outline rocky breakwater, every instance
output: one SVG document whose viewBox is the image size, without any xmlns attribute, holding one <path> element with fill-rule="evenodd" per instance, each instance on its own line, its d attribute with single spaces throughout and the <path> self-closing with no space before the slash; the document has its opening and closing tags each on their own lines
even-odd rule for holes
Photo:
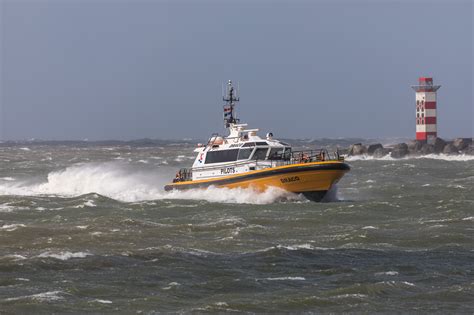
<svg viewBox="0 0 474 315">
<path fill-rule="evenodd" d="M 468 155 L 474 155 L 473 138 L 458 138 L 451 141 L 446 141 L 440 138 L 436 138 L 434 142 L 430 143 L 423 141 L 413 140 L 407 143 L 399 143 L 394 145 L 390 145 L 385 147 L 379 143 L 365 145 L 361 143 L 352 144 L 347 151 L 347 156 L 355 156 L 366 155 L 378 158 L 386 156 L 389 156 L 393 158 L 402 158 L 406 156 L 410 156 L 434 154 L 459 155 L 461 154 Z"/>
</svg>

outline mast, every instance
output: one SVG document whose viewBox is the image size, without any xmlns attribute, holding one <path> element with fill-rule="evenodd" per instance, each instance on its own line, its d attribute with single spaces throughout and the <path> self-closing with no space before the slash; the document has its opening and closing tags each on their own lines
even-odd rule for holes
<svg viewBox="0 0 474 315">
<path fill-rule="evenodd" d="M 236 118 L 234 107 L 235 109 L 235 103 L 239 101 L 239 98 L 232 84 L 232 80 L 229 80 L 226 89 L 226 94 L 228 95 L 223 96 L 223 100 L 227 103 L 223 106 L 224 112 L 224 119 L 225 127 L 228 128 L 233 124 L 237 124 L 240 120 Z"/>
</svg>

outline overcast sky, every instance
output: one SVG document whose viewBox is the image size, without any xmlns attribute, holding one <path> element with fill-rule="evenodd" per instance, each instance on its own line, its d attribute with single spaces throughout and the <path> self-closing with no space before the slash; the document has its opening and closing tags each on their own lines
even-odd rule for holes
<svg viewBox="0 0 474 315">
<path fill-rule="evenodd" d="M 294 138 L 343 137 L 415 137 L 415 95 L 410 85 L 416 84 L 419 76 L 433 76 L 436 84 L 443 85 L 438 92 L 438 128 L 440 137 L 473 136 L 473 1 L 270 1 L 266 0 L 222 1 L 42 0 L 0 0 L 1 16 L 0 139 L 69 139 L 204 138 L 213 132 L 223 132 L 221 85 L 229 79 L 239 82 L 241 93 L 238 114 L 242 121 L 265 132 L 272 131 L 276 137 Z"/>
</svg>

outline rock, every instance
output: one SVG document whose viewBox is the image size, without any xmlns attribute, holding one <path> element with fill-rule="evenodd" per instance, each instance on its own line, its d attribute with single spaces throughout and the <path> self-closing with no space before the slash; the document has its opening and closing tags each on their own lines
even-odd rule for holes
<svg viewBox="0 0 474 315">
<path fill-rule="evenodd" d="M 458 138 L 453 141 L 454 148 L 455 146 L 458 151 L 459 151 L 463 150 L 470 146 L 473 142 L 472 143 L 472 138 Z"/>
<path fill-rule="evenodd" d="M 473 155 L 474 155 L 474 145 L 472 142 L 470 145 L 461 151 L 462 154 Z"/>
<path fill-rule="evenodd" d="M 459 151 L 457 149 L 453 144 L 454 143 L 447 143 L 444 148 L 443 151 L 444 154 L 458 154 Z"/>
<path fill-rule="evenodd" d="M 424 143 L 425 142 L 417 140 L 413 140 L 408 143 L 408 149 L 411 154 L 420 153 L 422 147 Z"/>
<path fill-rule="evenodd" d="M 361 155 L 367 153 L 367 148 L 363 145 L 361 143 L 357 143 L 350 146 L 348 155 L 352 156 L 357 155 Z"/>
<path fill-rule="evenodd" d="M 391 153 L 391 157 L 396 158 L 401 158 L 405 157 L 408 153 L 408 145 L 405 143 L 400 143 L 396 145 L 395 145 L 392 150 Z"/>
<path fill-rule="evenodd" d="M 367 149 L 367 153 L 371 155 L 375 153 L 374 152 L 378 149 L 382 149 L 382 150 L 384 149 L 382 145 L 379 143 L 375 144 L 373 144 L 369 145 Z"/>
<path fill-rule="evenodd" d="M 383 148 L 378 148 L 373 152 L 373 156 L 377 158 L 381 158 L 385 156 L 391 152 L 389 150 L 382 147 Z"/>
<path fill-rule="evenodd" d="M 347 148 L 337 148 L 338 153 L 341 155 L 348 155 L 349 149 Z"/>
<path fill-rule="evenodd" d="M 433 145 L 434 151 L 435 153 L 439 153 L 443 152 L 444 146 L 445 148 L 446 142 L 442 139 L 437 137 L 434 142 Z"/>
<path fill-rule="evenodd" d="M 424 155 L 433 154 L 435 152 L 434 147 L 434 145 L 430 144 L 426 144 L 428 143 L 424 144 L 423 145 L 420 152 L 422 152 L 420 153 Z"/>
</svg>

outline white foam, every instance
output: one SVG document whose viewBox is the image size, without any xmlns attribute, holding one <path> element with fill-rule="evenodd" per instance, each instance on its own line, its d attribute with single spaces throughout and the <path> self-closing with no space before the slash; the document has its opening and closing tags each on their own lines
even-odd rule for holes
<svg viewBox="0 0 474 315">
<path fill-rule="evenodd" d="M 286 277 L 282 277 L 266 278 L 266 280 L 273 281 L 303 281 L 307 280 L 303 277 L 293 276 L 288 276 Z"/>
<path fill-rule="evenodd" d="M 377 227 L 371 226 L 365 226 L 361 228 L 364 230 L 375 229 L 379 229 Z"/>
<path fill-rule="evenodd" d="M 433 159 L 437 160 L 454 161 L 474 161 L 474 155 L 464 155 L 466 154 L 458 155 L 457 155 L 437 154 L 428 154 L 430 155 L 416 156 L 413 158 L 420 159 Z"/>
<path fill-rule="evenodd" d="M 271 187 L 263 192 L 258 192 L 253 189 L 245 189 L 239 188 L 233 189 L 209 187 L 205 189 L 194 189 L 186 191 L 177 191 L 165 192 L 163 188 L 164 184 L 169 182 L 169 178 L 164 178 L 159 174 L 134 170 L 129 167 L 118 162 L 92 163 L 75 165 L 62 170 L 49 173 L 46 182 L 37 184 L 23 183 L 0 183 L 0 195 L 52 195 L 68 197 L 73 197 L 93 193 L 97 193 L 120 201 L 131 202 L 150 200 L 177 199 L 204 200 L 212 202 L 229 203 L 268 204 L 280 200 L 304 200 L 304 198 L 280 189 Z M 96 206 L 92 201 L 88 201 L 77 207 Z M 10 207 L 0 206 L 0 210 L 12 211 Z"/>
<path fill-rule="evenodd" d="M 80 205 L 76 206 L 74 206 L 74 208 L 78 208 L 91 207 L 96 207 L 96 205 L 93 200 L 87 200 L 87 201 Z"/>
<path fill-rule="evenodd" d="M 78 252 L 72 253 L 74 252 L 65 251 L 67 252 L 61 252 L 57 253 L 47 252 L 42 253 L 37 257 L 46 258 L 53 258 L 65 261 L 66 260 L 68 260 L 72 258 L 84 258 L 88 256 L 91 256 L 92 254 L 85 252 Z"/>
<path fill-rule="evenodd" d="M 16 179 L 12 177 L 2 177 L 1 179 L 0 177 L 1 180 L 8 181 L 13 181 Z"/>
<path fill-rule="evenodd" d="M 277 248 L 281 248 L 293 251 L 303 249 L 313 250 L 315 249 L 312 245 L 308 244 L 301 244 L 299 245 L 291 245 L 285 246 L 281 245 L 277 245 Z"/>
<path fill-rule="evenodd" d="M 112 304 L 112 301 L 108 300 L 96 299 L 92 301 L 95 302 L 105 304 Z"/>
<path fill-rule="evenodd" d="M 379 276 L 386 275 L 391 276 L 397 276 L 399 273 L 396 271 L 387 271 L 385 272 L 379 272 L 374 275 Z"/>
<path fill-rule="evenodd" d="M 26 225 L 22 224 L 11 224 L 7 225 L 4 225 L 0 227 L 0 230 L 10 231 L 14 231 L 21 227 L 26 227 Z"/>
<path fill-rule="evenodd" d="M 333 296 L 332 298 L 336 299 L 353 298 L 365 298 L 369 296 L 365 294 L 361 294 L 355 293 L 353 294 L 345 294 Z"/>
<path fill-rule="evenodd" d="M 163 287 L 163 290 L 169 290 L 174 287 L 180 286 L 181 285 L 177 282 L 171 282 L 167 285 L 169 286 Z"/>
<path fill-rule="evenodd" d="M 11 254 L 13 255 L 8 255 L 0 257 L 0 259 L 6 259 L 16 261 L 28 259 L 24 256 L 16 254 Z"/>
<path fill-rule="evenodd" d="M 31 279 L 23 278 L 16 278 L 16 280 L 20 281 L 29 282 L 30 280 Z"/>
<path fill-rule="evenodd" d="M 362 155 L 350 156 L 346 156 L 345 159 L 347 161 L 356 161 L 375 160 L 383 160 L 387 161 L 387 160 L 391 161 L 392 160 L 397 160 L 393 158 L 389 155 L 389 154 L 382 157 L 375 157 L 370 155 L 364 154 Z"/>
<path fill-rule="evenodd" d="M 64 298 L 59 295 L 64 293 L 61 291 L 48 291 L 50 292 L 45 292 L 26 296 L 22 296 L 10 298 L 5 299 L 5 301 L 15 301 L 25 299 L 30 299 L 35 300 L 41 302 L 54 301 L 59 300 L 63 300 Z"/>
<path fill-rule="evenodd" d="M 5 204 L 0 204 L 0 212 L 10 212 L 12 211 L 17 207 L 13 206 L 12 206 L 7 203 Z"/>
<path fill-rule="evenodd" d="M 369 155 L 363 154 L 365 155 L 350 156 L 344 157 L 348 161 L 369 161 L 373 160 L 388 161 L 404 160 L 417 159 L 429 159 L 449 161 L 474 161 L 474 155 L 468 155 L 464 154 L 460 155 L 450 155 L 441 153 L 441 154 L 414 155 L 409 155 L 402 158 L 393 158 L 388 154 L 382 157 L 376 157 Z"/>
</svg>

